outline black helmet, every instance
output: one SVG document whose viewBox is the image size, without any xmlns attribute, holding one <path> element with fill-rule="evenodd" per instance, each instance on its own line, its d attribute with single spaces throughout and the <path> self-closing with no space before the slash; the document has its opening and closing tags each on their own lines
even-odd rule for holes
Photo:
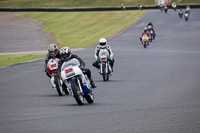
<svg viewBox="0 0 200 133">
<path fill-rule="evenodd" d="M 50 44 L 48 47 L 48 51 L 50 56 L 53 57 L 55 57 L 57 55 L 58 51 L 58 46 L 57 48 L 56 44 Z"/>
</svg>

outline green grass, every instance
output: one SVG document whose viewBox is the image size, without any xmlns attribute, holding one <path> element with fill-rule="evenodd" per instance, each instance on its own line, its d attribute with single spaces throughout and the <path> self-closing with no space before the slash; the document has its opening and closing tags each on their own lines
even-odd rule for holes
<svg viewBox="0 0 200 133">
<path fill-rule="evenodd" d="M 97 44 L 99 39 L 102 37 L 109 38 L 113 36 L 132 24 L 147 12 L 145 11 L 111 11 L 109 12 L 49 12 L 51 13 L 45 12 L 27 13 L 23 13 L 23 16 L 30 17 L 40 21 L 44 22 L 45 27 L 44 30 L 45 32 L 53 34 L 55 36 L 57 44 L 61 47 L 65 46 L 69 46 L 71 48 L 86 48 L 91 46 Z"/>
<path fill-rule="evenodd" d="M 196 5 L 200 4 L 200 0 L 183 0 L 178 4 L 187 5 Z"/>
<path fill-rule="evenodd" d="M 45 58 L 45 55 L 0 55 L 0 63 L 1 61 L 0 66 L 1 67 L 12 65 L 15 64 L 22 63 L 32 60 L 36 59 L 40 59 Z"/>
<path fill-rule="evenodd" d="M 130 7 L 137 6 L 139 2 L 140 3 L 145 6 L 154 6 L 155 4 L 155 0 L 0 0 L 0 8 L 66 8 L 77 8 L 103 7 L 121 7 L 119 6 L 123 3 L 126 7 Z M 200 0 L 182 0 L 179 4 L 187 4 L 185 5 L 192 4 L 190 5 L 200 4 Z M 176 2 L 179 0 L 172 0 L 172 2 Z"/>
<path fill-rule="evenodd" d="M 143 5 L 155 5 L 155 0 L 1 0 L 0 3 L 0 7 L 9 8 L 65 8 L 82 7 L 121 7 L 119 6 L 123 3 L 126 6 L 137 6 L 139 2 L 140 3 Z"/>
</svg>

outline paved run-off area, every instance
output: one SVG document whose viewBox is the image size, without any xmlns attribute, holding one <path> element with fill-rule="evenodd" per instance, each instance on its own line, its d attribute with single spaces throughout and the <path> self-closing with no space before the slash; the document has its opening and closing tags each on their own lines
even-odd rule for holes
<svg viewBox="0 0 200 133">
<path fill-rule="evenodd" d="M 29 18 L 25 18 L 20 16 L 19 13 L 0 13 L 0 55 L 11 54 L 20 52 L 31 53 L 29 52 L 45 54 L 49 44 L 54 42 L 54 38 L 52 35 L 44 33 L 42 30 L 43 30 L 43 23 Z"/>
</svg>

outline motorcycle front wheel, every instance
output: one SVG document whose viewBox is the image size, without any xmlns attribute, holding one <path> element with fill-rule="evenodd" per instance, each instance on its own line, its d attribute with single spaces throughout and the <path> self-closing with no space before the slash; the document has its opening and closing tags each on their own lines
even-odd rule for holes
<svg viewBox="0 0 200 133">
<path fill-rule="evenodd" d="M 106 64 L 102 64 L 102 71 L 103 81 L 106 81 L 107 79 L 106 68 Z"/>
<path fill-rule="evenodd" d="M 61 84 L 59 80 L 59 77 L 58 76 L 54 76 L 54 84 L 55 82 L 57 92 L 59 96 L 63 96 L 62 88 Z"/>
<path fill-rule="evenodd" d="M 81 92 L 79 87 L 77 83 L 76 82 L 72 82 L 71 85 L 72 90 L 74 97 L 76 101 L 79 105 L 83 105 L 84 104 L 84 100 L 83 93 Z"/>
<path fill-rule="evenodd" d="M 146 42 L 145 41 L 143 45 L 145 49 L 147 46 Z"/>
</svg>

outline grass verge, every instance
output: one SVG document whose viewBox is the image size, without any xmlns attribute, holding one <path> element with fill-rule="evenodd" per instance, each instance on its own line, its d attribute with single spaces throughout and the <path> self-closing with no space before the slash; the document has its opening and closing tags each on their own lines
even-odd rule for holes
<svg viewBox="0 0 200 133">
<path fill-rule="evenodd" d="M 0 55 L 0 60 L 1 64 L 0 62 L 0 67 L 8 66 L 11 65 L 21 63 L 27 62 L 31 60 L 40 59 L 45 58 L 45 55 Z"/>
<path fill-rule="evenodd" d="M 0 3 L 0 8 L 78 8 L 84 8 L 103 7 L 120 7 L 121 4 L 123 4 L 126 6 L 137 6 L 139 2 L 140 3 L 143 5 L 155 5 L 155 0 L 1 0 Z"/>
<path fill-rule="evenodd" d="M 114 12 L 49 12 L 51 13 L 43 12 L 36 12 L 34 13 L 30 12 L 21 14 L 24 16 L 30 17 L 43 22 L 44 24 L 44 31 L 50 33 L 54 35 L 58 44 L 60 44 L 60 47 L 67 46 L 71 48 L 86 48 L 98 43 L 98 40 L 102 37 L 109 38 L 113 36 L 138 20 L 142 16 L 147 12 L 145 11 L 118 11 Z M 31 60 L 44 58 L 46 55 L 0 55 L 0 63 L 1 61 L 0 67 L 2 67 L 19 63 L 23 63 Z"/>
<path fill-rule="evenodd" d="M 147 12 L 145 11 L 112 11 L 108 12 L 31 12 L 23 13 L 23 16 L 30 17 L 43 22 L 44 24 L 44 31 L 48 33 L 53 34 L 56 39 L 57 44 L 61 47 L 65 46 L 69 46 L 71 48 L 86 48 L 91 46 L 97 44 L 99 39 L 102 37 L 109 38 L 113 36 L 129 26 L 135 22 L 140 18 Z"/>
</svg>

